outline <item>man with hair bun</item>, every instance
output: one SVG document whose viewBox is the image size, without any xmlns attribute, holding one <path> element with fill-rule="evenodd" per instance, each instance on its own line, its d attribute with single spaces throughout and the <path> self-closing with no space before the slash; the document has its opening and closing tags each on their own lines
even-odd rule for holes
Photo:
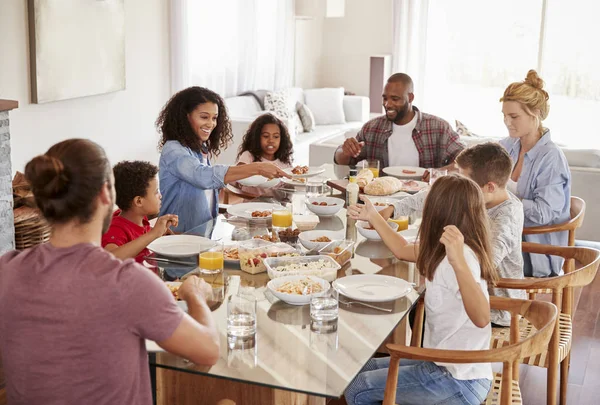
<svg viewBox="0 0 600 405">
<path fill-rule="evenodd" d="M 145 339 L 156 341 L 163 349 L 202 365 L 214 365 L 219 357 L 219 335 L 206 300 L 212 289 L 198 277 L 189 277 L 178 291 L 179 297 L 187 302 L 189 315 L 181 310 L 170 291 L 160 279 L 132 259 L 121 261 L 100 247 L 101 237 L 110 223 L 115 195 L 111 167 L 103 149 L 94 142 L 83 139 L 70 139 L 52 146 L 45 154 L 35 157 L 26 166 L 25 175 L 31 185 L 36 204 L 53 229 L 50 241 L 23 251 L 11 251 L 0 257 L 0 352 L 6 377 L 8 401 L 11 405 L 114 404 L 145 405 L 153 404 Z"/>
</svg>

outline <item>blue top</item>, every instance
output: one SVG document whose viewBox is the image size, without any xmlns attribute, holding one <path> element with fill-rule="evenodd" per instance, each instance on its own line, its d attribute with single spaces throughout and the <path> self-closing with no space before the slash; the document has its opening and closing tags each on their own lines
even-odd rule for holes
<svg viewBox="0 0 600 405">
<path fill-rule="evenodd" d="M 201 152 L 196 152 L 176 141 L 172 140 L 166 142 L 163 147 L 159 163 L 159 183 L 162 196 L 162 203 L 159 215 L 174 214 L 179 215 L 179 225 L 172 229 L 177 232 L 185 232 L 197 226 L 205 223 L 216 217 L 218 212 L 218 191 L 225 186 L 224 179 L 229 166 L 219 165 L 211 166 L 209 159 L 204 157 Z M 205 190 L 212 190 L 213 208 L 211 213 Z"/>
<path fill-rule="evenodd" d="M 523 168 L 517 183 L 516 195 L 522 199 L 524 211 L 524 227 L 559 224 L 568 221 L 570 216 L 571 178 L 570 170 L 565 156 L 561 149 L 552 142 L 550 132 L 548 129 L 533 148 L 524 155 Z M 543 277 L 552 276 L 561 274 L 563 259 L 559 257 L 535 254 L 524 254 L 524 272 L 526 276 Z M 559 246 L 568 246 L 568 231 L 551 233 L 536 235 L 523 235 L 524 240 L 528 242 Z M 521 144 L 519 139 L 505 138 L 499 142 L 508 152 L 515 165 L 518 160 Z"/>
</svg>

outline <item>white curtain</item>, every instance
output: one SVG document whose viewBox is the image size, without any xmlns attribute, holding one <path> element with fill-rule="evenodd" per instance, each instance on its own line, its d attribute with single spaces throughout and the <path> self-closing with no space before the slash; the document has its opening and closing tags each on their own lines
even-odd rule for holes
<svg viewBox="0 0 600 405">
<path fill-rule="evenodd" d="M 291 86 L 293 81 L 294 57 L 294 0 L 171 0 L 171 51 L 172 92 L 175 92 L 192 85 L 207 87 L 225 97 L 236 95 L 244 91 L 262 89 L 274 90 Z"/>
<path fill-rule="evenodd" d="M 427 37 L 427 28 L 429 0 L 393 0 L 393 69 L 394 73 L 406 73 L 413 79 L 416 96 L 423 94 L 423 83 L 425 72 Z"/>
</svg>

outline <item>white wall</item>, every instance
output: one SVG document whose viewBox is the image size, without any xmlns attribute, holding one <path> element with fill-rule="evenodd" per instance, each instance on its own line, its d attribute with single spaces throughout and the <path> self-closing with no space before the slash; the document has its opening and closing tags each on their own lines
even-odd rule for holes
<svg viewBox="0 0 600 405">
<path fill-rule="evenodd" d="M 30 102 L 29 55 L 27 0 L 1 0 L 0 13 L 0 26 L 2 30 L 0 37 L 0 98 L 19 100 L 19 108 L 10 112 L 12 159 L 13 171 L 22 171 L 26 163 L 35 155 L 45 152 L 52 144 L 71 137 L 80 137 L 92 139 L 104 147 L 112 164 L 124 159 L 142 159 L 157 162 L 158 158 L 157 146 L 158 136 L 154 127 L 154 122 L 160 109 L 170 96 L 169 43 L 169 15 L 168 0 L 125 0 L 126 52 L 126 90 L 107 94 L 37 105 Z"/>
<path fill-rule="evenodd" d="M 322 58 L 318 83 L 323 87 L 331 87 L 340 86 L 361 96 L 368 96 L 369 86 L 370 55 L 391 54 L 393 46 L 392 0 L 345 0 L 345 16 L 340 18 L 325 18 L 323 25 L 323 39 Z"/>
<path fill-rule="evenodd" d="M 321 72 L 323 44 L 323 29 L 325 10 L 325 1 L 321 0 L 296 0 L 295 5 L 295 12 L 296 16 L 295 25 L 295 47 L 294 56 L 295 60 L 294 67 L 294 86 L 305 88 L 313 88 L 318 87 Z"/>
</svg>

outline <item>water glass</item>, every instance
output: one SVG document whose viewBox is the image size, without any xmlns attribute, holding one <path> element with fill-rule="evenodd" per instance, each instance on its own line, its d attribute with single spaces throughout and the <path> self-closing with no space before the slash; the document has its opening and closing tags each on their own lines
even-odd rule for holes
<svg viewBox="0 0 600 405">
<path fill-rule="evenodd" d="M 338 297 L 339 299 L 338 291 L 331 287 L 325 294 L 311 297 L 310 306 L 310 313 L 311 321 L 318 325 L 325 326 L 333 323 L 337 323 L 339 308 Z"/>
<path fill-rule="evenodd" d="M 258 344 L 257 346 L 256 336 L 252 336 L 248 338 L 241 338 L 232 336 L 228 336 L 227 364 L 231 369 L 255 368 L 258 362 L 257 352 Z"/>
<path fill-rule="evenodd" d="M 257 303 L 255 297 L 251 296 L 232 295 L 228 297 L 227 308 L 227 332 L 228 338 L 254 338 L 256 334 L 256 321 Z"/>
<path fill-rule="evenodd" d="M 223 244 L 222 242 L 218 242 L 214 247 L 204 252 L 200 253 L 199 258 L 199 268 L 201 273 L 206 274 L 215 274 L 223 272 L 224 265 Z"/>
<path fill-rule="evenodd" d="M 430 168 L 428 170 L 430 174 L 429 181 L 429 185 L 432 185 L 435 181 L 436 179 L 440 177 L 445 176 L 449 173 L 447 169 L 440 169 Z"/>
<path fill-rule="evenodd" d="M 312 178 L 308 178 L 306 184 L 306 194 L 307 198 L 319 197 L 323 195 L 323 178 L 319 177 L 314 177 Z"/>
<path fill-rule="evenodd" d="M 325 326 L 318 322 L 311 321 L 310 328 L 310 335 L 309 340 L 311 349 L 316 352 L 322 353 L 326 353 L 330 351 L 337 351 L 339 347 L 338 322 L 337 319 Z"/>
</svg>

